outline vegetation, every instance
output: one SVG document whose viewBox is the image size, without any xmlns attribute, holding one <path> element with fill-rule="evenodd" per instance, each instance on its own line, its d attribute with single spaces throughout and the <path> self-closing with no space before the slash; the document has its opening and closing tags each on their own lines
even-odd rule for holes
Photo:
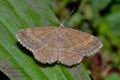
<svg viewBox="0 0 120 80">
<path fill-rule="evenodd" d="M 0 70 L 1 80 L 10 80 L 8 79 L 15 80 L 93 80 L 119 80 L 120 78 L 120 24 L 120 1 L 118 0 L 0 0 Z M 46 64 L 42 64 L 36 61 L 33 56 L 31 52 L 30 52 L 19 44 L 17 41 L 16 36 L 16 32 L 22 29 L 30 27 L 39 26 L 48 26 L 52 25 L 57 26 L 59 25 L 59 20 L 63 22 L 64 18 L 74 9 L 75 9 L 69 18 L 65 21 L 64 25 L 67 27 L 71 27 L 79 30 L 87 32 L 99 37 L 102 41 L 104 45 L 104 47 L 98 53 L 93 56 L 84 58 L 81 64 L 72 67 L 68 67 L 58 64 L 54 64 L 50 65 Z"/>
</svg>

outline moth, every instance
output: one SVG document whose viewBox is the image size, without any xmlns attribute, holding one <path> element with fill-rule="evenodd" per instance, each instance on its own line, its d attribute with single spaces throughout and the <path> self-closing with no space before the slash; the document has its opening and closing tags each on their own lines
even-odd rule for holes
<svg viewBox="0 0 120 80">
<path fill-rule="evenodd" d="M 42 63 L 46 63 L 51 64 L 55 62 L 59 62 L 65 65 L 70 66 L 81 62 L 81 60 L 85 57 L 83 56 L 88 56 L 92 55 L 98 51 L 103 45 L 101 40 L 98 38 L 92 35 L 85 32 L 84 32 L 70 28 L 67 28 L 62 25 L 58 26 L 60 27 L 51 26 L 41 27 L 35 27 L 24 29 L 18 32 L 17 33 L 16 35 L 18 40 L 21 44 L 32 52 L 35 58 L 36 59 L 40 62 Z"/>
</svg>

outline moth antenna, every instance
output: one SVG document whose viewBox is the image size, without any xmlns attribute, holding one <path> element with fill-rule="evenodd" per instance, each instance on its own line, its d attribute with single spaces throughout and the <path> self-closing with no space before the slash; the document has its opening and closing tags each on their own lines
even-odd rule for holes
<svg viewBox="0 0 120 80">
<path fill-rule="evenodd" d="M 75 8 L 65 17 L 65 19 L 60 23 L 60 27 L 64 27 L 64 22 L 70 17 L 73 12 L 74 12 Z"/>
</svg>

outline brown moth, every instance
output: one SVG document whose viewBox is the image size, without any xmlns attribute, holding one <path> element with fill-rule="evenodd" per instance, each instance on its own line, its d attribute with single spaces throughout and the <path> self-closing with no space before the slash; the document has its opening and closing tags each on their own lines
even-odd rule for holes
<svg viewBox="0 0 120 80">
<path fill-rule="evenodd" d="M 18 41 L 25 47 L 31 51 L 36 59 L 42 63 L 48 63 L 50 64 L 55 62 L 59 62 L 65 65 L 70 66 L 81 62 L 81 61 L 84 56 L 88 56 L 93 54 L 97 52 L 103 45 L 100 39 L 91 35 L 87 33 L 70 28 L 63 27 L 63 25 L 61 25 L 58 27 L 51 26 L 47 27 L 35 27 L 24 29 L 18 32 L 16 36 L 17 36 Z"/>
</svg>

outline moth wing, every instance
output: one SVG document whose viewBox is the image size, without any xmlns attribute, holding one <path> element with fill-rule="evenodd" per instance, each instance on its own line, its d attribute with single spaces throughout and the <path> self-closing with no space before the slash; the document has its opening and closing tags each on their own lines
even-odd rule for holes
<svg viewBox="0 0 120 80">
<path fill-rule="evenodd" d="M 56 28 L 50 27 L 44 27 L 38 28 L 40 27 L 35 27 L 33 28 L 29 28 L 18 32 L 16 36 L 17 36 L 17 38 L 22 45 L 28 49 L 33 52 L 33 54 L 37 60 L 43 63 L 52 63 L 56 61 L 57 61 L 57 53 L 56 55 L 55 50 L 51 49 L 51 51 L 48 47 L 48 44 L 50 40 L 53 36 L 54 34 L 54 29 Z"/>
<path fill-rule="evenodd" d="M 66 48 L 61 50 L 60 49 L 59 56 L 59 61 L 64 64 L 70 66 L 78 63 L 81 62 L 81 61 L 84 56 L 88 56 L 93 54 L 97 52 L 102 46 L 102 42 L 97 38 L 87 33 L 76 30 L 69 28 L 63 28 L 65 29 L 61 29 L 61 30 L 63 33 L 61 38 L 63 39 L 61 44 L 63 45 L 60 45 L 64 48 Z"/>
</svg>

